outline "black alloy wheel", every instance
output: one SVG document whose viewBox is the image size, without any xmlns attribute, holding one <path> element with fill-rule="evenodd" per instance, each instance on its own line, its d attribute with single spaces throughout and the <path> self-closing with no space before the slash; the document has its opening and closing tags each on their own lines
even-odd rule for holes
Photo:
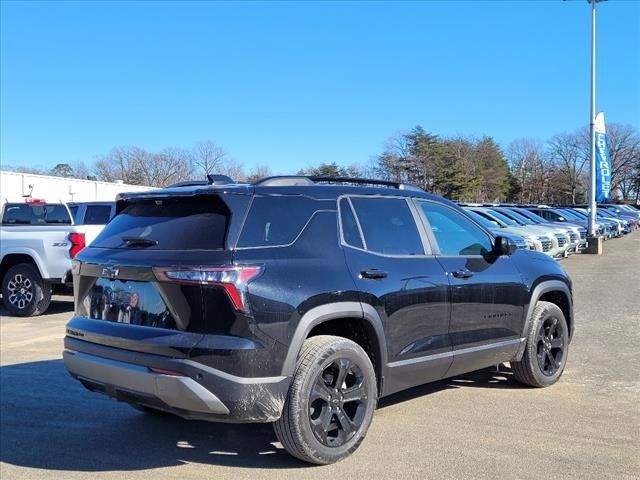
<svg viewBox="0 0 640 480">
<path fill-rule="evenodd" d="M 281 417 L 274 424 L 274 430 L 279 440 L 288 453 L 306 462 L 317 464 L 329 464 L 342 460 L 356 451 L 364 439 L 372 421 L 377 401 L 378 387 L 376 374 L 370 357 L 360 345 L 344 337 L 319 335 L 306 339 L 297 358 L 297 365 L 285 400 Z"/>
<path fill-rule="evenodd" d="M 569 347 L 570 335 L 568 324 L 563 312 L 557 304 L 538 300 L 531 315 L 528 331 L 526 335 L 524 350 L 519 360 L 510 362 L 514 374 L 514 378 L 521 383 L 535 387 L 547 387 L 558 381 L 564 370 L 567 360 Z"/>
<path fill-rule="evenodd" d="M 538 330 L 536 337 L 536 354 L 539 368 L 545 376 L 553 376 L 558 370 L 562 364 L 565 346 L 562 326 L 557 317 L 551 317 L 542 322 Z"/>
<path fill-rule="evenodd" d="M 318 376 L 311 392 L 309 404 L 310 411 L 309 416 L 311 427 L 316 438 L 324 445 L 331 447 L 338 447 L 351 439 L 361 426 L 366 412 L 369 400 L 367 394 L 366 379 L 358 365 L 346 358 L 334 359 L 325 366 Z"/>
</svg>

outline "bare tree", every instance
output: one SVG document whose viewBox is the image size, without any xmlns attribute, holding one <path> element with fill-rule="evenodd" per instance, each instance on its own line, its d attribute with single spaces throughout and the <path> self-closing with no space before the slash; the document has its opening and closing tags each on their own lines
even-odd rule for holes
<svg viewBox="0 0 640 480">
<path fill-rule="evenodd" d="M 249 174 L 246 178 L 247 181 L 252 183 L 263 178 L 269 177 L 273 175 L 269 166 L 263 165 L 259 165 L 254 167 L 250 170 Z"/>
<path fill-rule="evenodd" d="M 540 142 L 530 139 L 524 138 L 515 140 L 508 145 L 507 152 L 507 159 L 514 175 L 518 180 L 521 186 L 520 195 L 520 202 L 528 202 L 537 201 L 541 202 L 545 191 L 545 186 L 548 182 L 548 167 L 543 146 Z"/>
<path fill-rule="evenodd" d="M 158 153 L 150 155 L 140 166 L 143 184 L 156 187 L 163 187 L 181 181 L 188 180 L 191 175 L 191 164 L 189 160 L 189 152 L 178 148 L 167 148 Z"/>
<path fill-rule="evenodd" d="M 90 179 L 93 177 L 91 171 L 83 161 L 79 161 L 71 164 L 73 171 L 73 177 L 81 179 Z"/>
<path fill-rule="evenodd" d="M 206 177 L 206 175 L 219 173 L 227 157 L 225 150 L 210 140 L 206 140 L 200 142 L 193 147 L 190 152 L 190 160 L 194 175 L 199 176 Z"/>
<path fill-rule="evenodd" d="M 108 154 L 97 159 L 94 168 L 97 176 L 99 180 L 111 182 L 121 180 L 125 183 L 137 185 L 143 185 L 145 180 L 142 173 L 142 165 L 150 159 L 152 155 L 139 147 L 131 146 L 114 147 Z"/>
<path fill-rule="evenodd" d="M 584 185 L 583 171 L 587 159 L 584 154 L 584 150 L 581 145 L 580 135 L 578 133 L 570 134 L 564 133 L 556 135 L 549 140 L 548 147 L 548 152 L 552 163 L 562 182 L 555 182 L 564 186 L 572 204 L 576 204 L 576 196 L 579 188 Z"/>
</svg>

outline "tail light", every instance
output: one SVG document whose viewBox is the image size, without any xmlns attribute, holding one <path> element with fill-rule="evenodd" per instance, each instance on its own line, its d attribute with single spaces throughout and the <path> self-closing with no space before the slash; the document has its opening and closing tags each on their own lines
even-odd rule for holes
<svg viewBox="0 0 640 480">
<path fill-rule="evenodd" d="M 224 267 L 197 267 L 193 268 L 171 267 L 154 267 L 153 271 L 156 277 L 159 281 L 192 284 L 197 284 L 205 286 L 218 286 L 223 288 L 232 303 L 235 310 L 243 313 L 248 312 L 248 307 L 246 297 L 246 288 L 250 281 L 256 278 L 262 271 L 262 267 L 258 266 L 226 266 Z"/>
<path fill-rule="evenodd" d="M 72 259 L 86 246 L 85 241 L 85 233 L 71 233 L 69 236 L 70 243 L 71 241 L 70 255 Z"/>
</svg>

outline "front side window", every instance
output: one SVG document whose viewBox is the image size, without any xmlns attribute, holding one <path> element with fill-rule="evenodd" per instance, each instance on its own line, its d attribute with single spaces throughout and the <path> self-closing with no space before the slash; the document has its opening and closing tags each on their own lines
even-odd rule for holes
<svg viewBox="0 0 640 480">
<path fill-rule="evenodd" d="M 388 255 L 424 255 L 424 248 L 412 214 L 406 200 L 399 198 L 376 198 L 355 197 L 351 199 L 363 233 L 367 250 Z"/>
<path fill-rule="evenodd" d="M 431 202 L 419 202 L 438 244 L 441 254 L 447 256 L 486 255 L 492 250 L 492 243 L 489 236 L 470 220 L 460 213 L 451 208 Z"/>
</svg>

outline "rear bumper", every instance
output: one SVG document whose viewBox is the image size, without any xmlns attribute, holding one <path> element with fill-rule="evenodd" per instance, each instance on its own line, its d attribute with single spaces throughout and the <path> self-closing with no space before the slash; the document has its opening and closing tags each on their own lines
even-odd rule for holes
<svg viewBox="0 0 640 480">
<path fill-rule="evenodd" d="M 289 384 L 289 377 L 238 377 L 187 359 L 177 359 L 113 348 L 66 337 L 65 342 L 64 363 L 67 370 L 89 390 L 105 394 L 120 401 L 148 406 L 173 413 L 184 418 L 235 423 L 258 422 L 272 422 L 280 417 Z"/>
</svg>

